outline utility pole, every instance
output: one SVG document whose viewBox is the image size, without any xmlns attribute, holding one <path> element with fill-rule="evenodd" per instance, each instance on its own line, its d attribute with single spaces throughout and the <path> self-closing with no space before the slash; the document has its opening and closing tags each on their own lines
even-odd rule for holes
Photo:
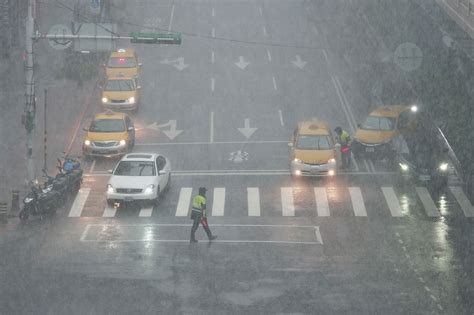
<svg viewBox="0 0 474 315">
<path fill-rule="evenodd" d="M 26 22 L 26 66 L 25 65 L 26 80 L 25 84 L 26 90 L 25 94 L 26 100 L 23 123 L 27 132 L 27 139 L 26 143 L 27 149 L 27 178 L 30 184 L 35 178 L 35 170 L 33 158 L 33 137 L 35 122 L 35 114 L 36 108 L 35 91 L 34 72 L 33 49 L 34 22 L 33 11 L 34 0 L 28 0 L 28 12 Z"/>
</svg>

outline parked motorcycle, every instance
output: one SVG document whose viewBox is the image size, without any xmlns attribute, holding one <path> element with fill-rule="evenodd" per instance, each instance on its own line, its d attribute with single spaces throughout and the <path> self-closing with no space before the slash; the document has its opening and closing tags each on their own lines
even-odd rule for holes
<svg viewBox="0 0 474 315">
<path fill-rule="evenodd" d="M 31 186 L 31 191 L 23 200 L 24 205 L 22 210 L 20 211 L 19 216 L 20 220 L 24 221 L 28 219 L 30 215 L 38 215 L 42 217 L 49 214 L 54 214 L 56 210 L 59 206 L 61 202 L 61 197 L 59 192 L 53 189 L 53 185 L 48 185 L 42 188 L 37 182 Z"/>
<path fill-rule="evenodd" d="M 69 184 L 69 192 L 73 194 L 77 193 L 80 188 L 82 183 L 83 171 L 81 167 L 80 161 L 76 158 L 70 157 L 66 155 L 62 160 L 58 158 L 58 166 L 59 174 L 68 178 Z"/>
</svg>

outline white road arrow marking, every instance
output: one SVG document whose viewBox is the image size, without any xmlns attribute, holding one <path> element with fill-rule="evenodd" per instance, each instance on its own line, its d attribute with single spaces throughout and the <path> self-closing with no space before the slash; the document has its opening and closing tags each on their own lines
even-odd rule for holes
<svg viewBox="0 0 474 315">
<path fill-rule="evenodd" d="M 177 136 L 183 132 L 183 130 L 176 130 L 176 120 L 170 120 L 168 124 L 170 125 L 170 130 L 164 130 L 163 133 L 171 140 L 172 140 L 177 137 Z"/>
<path fill-rule="evenodd" d="M 180 71 L 181 71 L 187 67 L 189 66 L 189 64 L 185 64 L 184 61 L 184 57 L 180 57 L 178 58 L 170 60 L 168 59 L 167 58 L 159 62 L 162 64 L 172 65 L 177 69 Z"/>
<path fill-rule="evenodd" d="M 247 139 L 251 137 L 253 133 L 258 129 L 256 128 L 251 128 L 250 125 L 249 118 L 245 118 L 247 119 L 244 119 L 244 127 L 242 128 L 238 128 L 238 129 Z"/>
<path fill-rule="evenodd" d="M 296 55 L 296 60 L 291 62 L 295 65 L 295 66 L 301 69 L 304 67 L 307 62 L 300 59 L 302 58 L 298 55 Z"/>
<path fill-rule="evenodd" d="M 156 123 L 158 122 L 154 122 L 151 124 L 146 126 L 145 128 L 147 129 L 151 129 L 157 131 L 158 131 L 160 130 L 160 126 Z"/>
<path fill-rule="evenodd" d="M 244 60 L 243 56 L 239 56 L 239 61 L 234 64 L 242 70 L 243 70 L 250 64 Z"/>
<path fill-rule="evenodd" d="M 180 71 L 181 71 L 190 65 L 188 64 L 184 64 L 184 57 L 180 57 L 179 59 L 178 57 L 178 63 L 173 65 L 174 67 Z"/>
</svg>

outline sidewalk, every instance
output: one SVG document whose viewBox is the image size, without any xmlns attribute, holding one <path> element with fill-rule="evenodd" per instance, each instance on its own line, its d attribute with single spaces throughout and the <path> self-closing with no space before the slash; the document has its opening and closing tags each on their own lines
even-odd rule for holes
<svg viewBox="0 0 474 315">
<path fill-rule="evenodd" d="M 46 40 L 40 40 L 34 44 L 35 80 L 35 91 L 37 99 L 36 116 L 33 147 L 33 153 L 36 177 L 41 180 L 41 170 L 44 164 L 44 89 L 48 90 L 47 109 L 48 107 L 47 124 L 47 168 L 50 174 L 55 174 L 54 167 L 56 163 L 56 158 L 61 156 L 63 151 L 68 148 L 77 125 L 80 121 L 85 108 L 95 110 L 94 105 L 98 98 L 95 90 L 96 78 L 86 81 L 81 87 L 76 81 L 64 79 L 56 79 L 56 72 L 62 66 L 65 55 L 65 51 L 53 49 Z M 24 111 L 25 101 L 25 76 L 22 57 L 24 49 L 24 29 L 20 29 L 20 46 L 16 51 L 12 51 L 9 59 L 0 59 L 0 69 L 4 75 L 0 76 L 0 108 L 2 115 L 0 115 L 0 202 L 7 202 L 10 207 L 12 190 L 20 190 L 20 202 L 29 189 L 26 184 L 27 175 L 26 168 L 27 157 L 26 138 L 26 131 L 21 122 L 21 117 Z M 42 32 L 47 32 L 52 25 L 59 24 L 70 25 L 74 13 L 52 3 L 42 3 L 39 10 L 38 29 Z M 73 7 L 77 0 L 63 0 L 62 4 Z M 86 101 L 90 103 L 89 107 Z M 72 152 L 76 154 L 81 152 Z"/>
</svg>

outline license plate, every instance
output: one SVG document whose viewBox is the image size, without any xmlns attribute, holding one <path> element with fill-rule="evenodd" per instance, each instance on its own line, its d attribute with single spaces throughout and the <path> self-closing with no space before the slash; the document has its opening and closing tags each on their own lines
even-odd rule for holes
<svg viewBox="0 0 474 315">
<path fill-rule="evenodd" d="M 366 147 L 366 152 L 374 152 L 374 148 L 370 147 L 368 147 L 367 149 Z"/>
<path fill-rule="evenodd" d="M 311 173 L 316 174 L 314 173 L 319 173 L 320 171 L 320 170 L 318 166 L 312 166 L 311 169 Z"/>
<path fill-rule="evenodd" d="M 133 198 L 128 196 L 126 197 L 124 197 L 124 201 L 133 201 Z"/>
<path fill-rule="evenodd" d="M 428 181 L 432 178 L 431 177 L 430 175 L 420 175 L 419 178 L 419 180 L 424 181 Z"/>
</svg>

